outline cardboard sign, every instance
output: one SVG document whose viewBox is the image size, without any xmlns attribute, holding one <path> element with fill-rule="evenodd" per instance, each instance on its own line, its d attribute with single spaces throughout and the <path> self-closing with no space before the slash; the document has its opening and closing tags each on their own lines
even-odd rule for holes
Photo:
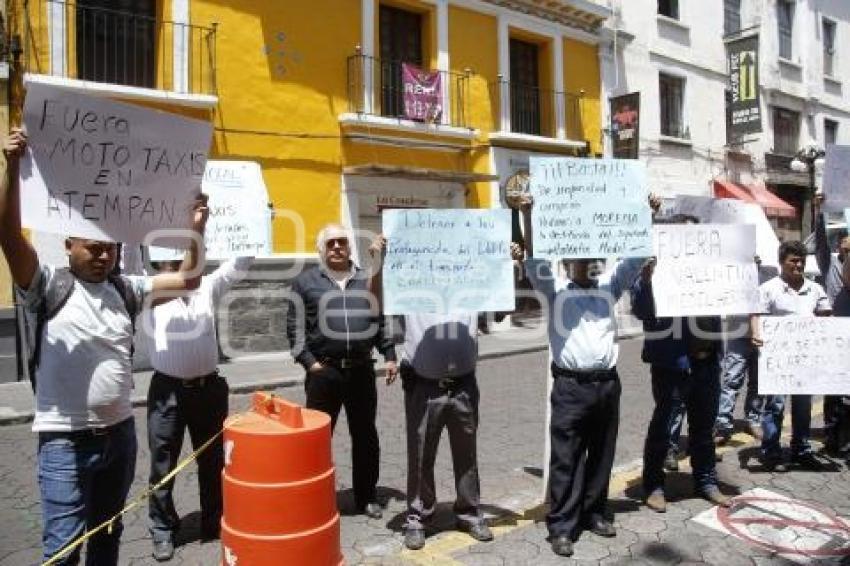
<svg viewBox="0 0 850 566">
<path fill-rule="evenodd" d="M 480 312 L 514 310 L 514 294 L 513 267 L 510 255 L 511 219 L 510 210 L 454 210 L 412 209 L 408 210 L 388 210 L 383 212 L 383 229 L 387 242 L 386 255 L 383 266 L 384 311 L 388 314 Z"/>
<path fill-rule="evenodd" d="M 685 214 L 695 217 L 704 223 L 727 224 L 750 224 L 756 227 L 756 247 L 755 252 L 759 257 L 763 265 L 778 268 L 778 249 L 780 243 L 762 208 L 755 204 L 733 199 L 716 199 L 708 197 L 677 195 L 675 202 L 669 209 L 669 214 Z"/>
<path fill-rule="evenodd" d="M 645 168 L 643 163 L 634 160 L 531 157 L 531 191 L 534 201 L 532 220 L 534 232 L 534 257 L 557 261 L 564 258 L 648 257 L 652 254 L 651 211 L 649 207 Z"/>
<path fill-rule="evenodd" d="M 826 212 L 840 213 L 846 208 L 850 207 L 850 146 L 844 145 L 831 145 L 827 147 L 822 187 L 825 198 L 822 209 Z"/>
<path fill-rule="evenodd" d="M 262 257 L 272 254 L 269 200 L 260 165 L 255 162 L 209 160 L 207 164 L 202 185 L 203 192 L 209 196 L 210 215 L 205 232 L 206 258 L 216 260 L 221 260 L 242 256 Z M 149 252 L 151 261 L 182 259 L 184 251 L 151 246 Z"/>
<path fill-rule="evenodd" d="M 824 394 L 845 395 L 850 394 L 850 358 L 846 354 L 850 348 L 850 317 L 761 316 L 761 336 L 765 344 L 760 348 L 758 390 L 759 394 Z"/>
<path fill-rule="evenodd" d="M 755 228 L 751 225 L 673 224 L 653 226 L 657 262 L 652 285 L 657 317 L 747 314 L 759 311 L 758 273 L 753 258 L 755 250 Z"/>
<path fill-rule="evenodd" d="M 171 114 L 40 84 L 29 84 L 24 109 L 24 122 L 29 139 L 27 151 L 21 163 L 22 219 L 25 226 L 46 232 L 101 240 L 139 243 L 154 229 L 188 229 L 191 225 L 191 207 L 200 187 L 211 137 L 211 124 Z"/>
</svg>

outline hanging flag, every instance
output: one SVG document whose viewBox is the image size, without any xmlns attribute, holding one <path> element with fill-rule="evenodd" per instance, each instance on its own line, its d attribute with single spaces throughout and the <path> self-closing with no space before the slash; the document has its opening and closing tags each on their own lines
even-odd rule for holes
<svg viewBox="0 0 850 566">
<path fill-rule="evenodd" d="M 614 158 L 622 158 L 637 159 L 639 154 L 640 93 L 637 92 L 610 98 L 611 126 L 611 132 Z"/>
<path fill-rule="evenodd" d="M 412 120 L 430 122 L 439 122 L 442 114 L 442 96 L 441 75 L 439 71 L 426 71 L 414 65 L 402 63 L 402 75 L 404 110 L 405 117 Z"/>
<path fill-rule="evenodd" d="M 727 42 L 729 77 L 729 96 L 727 96 L 727 114 L 728 140 L 735 140 L 747 134 L 758 133 L 762 132 L 759 87 L 759 40 L 758 35 L 753 35 Z"/>
</svg>

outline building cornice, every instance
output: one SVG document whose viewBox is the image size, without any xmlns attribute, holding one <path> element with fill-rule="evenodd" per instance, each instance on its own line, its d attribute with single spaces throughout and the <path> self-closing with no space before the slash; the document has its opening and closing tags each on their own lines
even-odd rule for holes
<svg viewBox="0 0 850 566">
<path fill-rule="evenodd" d="M 587 0 L 482 0 L 486 3 L 534 16 L 563 25 L 595 34 L 611 13 L 610 9 Z"/>
</svg>

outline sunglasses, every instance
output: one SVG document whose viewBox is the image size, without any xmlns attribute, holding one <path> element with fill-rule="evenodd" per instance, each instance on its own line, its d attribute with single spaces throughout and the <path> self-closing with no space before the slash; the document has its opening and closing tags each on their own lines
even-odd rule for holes
<svg viewBox="0 0 850 566">
<path fill-rule="evenodd" d="M 348 239 L 343 237 L 344 238 L 335 238 L 327 240 L 325 244 L 326 248 L 331 249 L 337 246 L 342 247 L 348 247 Z"/>
</svg>

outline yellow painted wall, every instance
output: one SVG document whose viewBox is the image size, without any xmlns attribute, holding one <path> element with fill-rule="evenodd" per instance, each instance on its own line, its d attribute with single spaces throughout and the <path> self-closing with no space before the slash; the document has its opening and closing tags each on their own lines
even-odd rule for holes
<svg viewBox="0 0 850 566">
<path fill-rule="evenodd" d="M 564 54 L 564 80 L 565 90 L 570 93 L 578 93 L 584 89 L 584 96 L 580 103 L 581 113 L 580 132 L 568 132 L 568 137 L 573 138 L 578 134 L 578 139 L 590 140 L 592 153 L 602 153 L 601 124 L 601 79 L 597 49 L 596 45 L 588 44 L 565 38 L 563 50 Z"/>
</svg>

